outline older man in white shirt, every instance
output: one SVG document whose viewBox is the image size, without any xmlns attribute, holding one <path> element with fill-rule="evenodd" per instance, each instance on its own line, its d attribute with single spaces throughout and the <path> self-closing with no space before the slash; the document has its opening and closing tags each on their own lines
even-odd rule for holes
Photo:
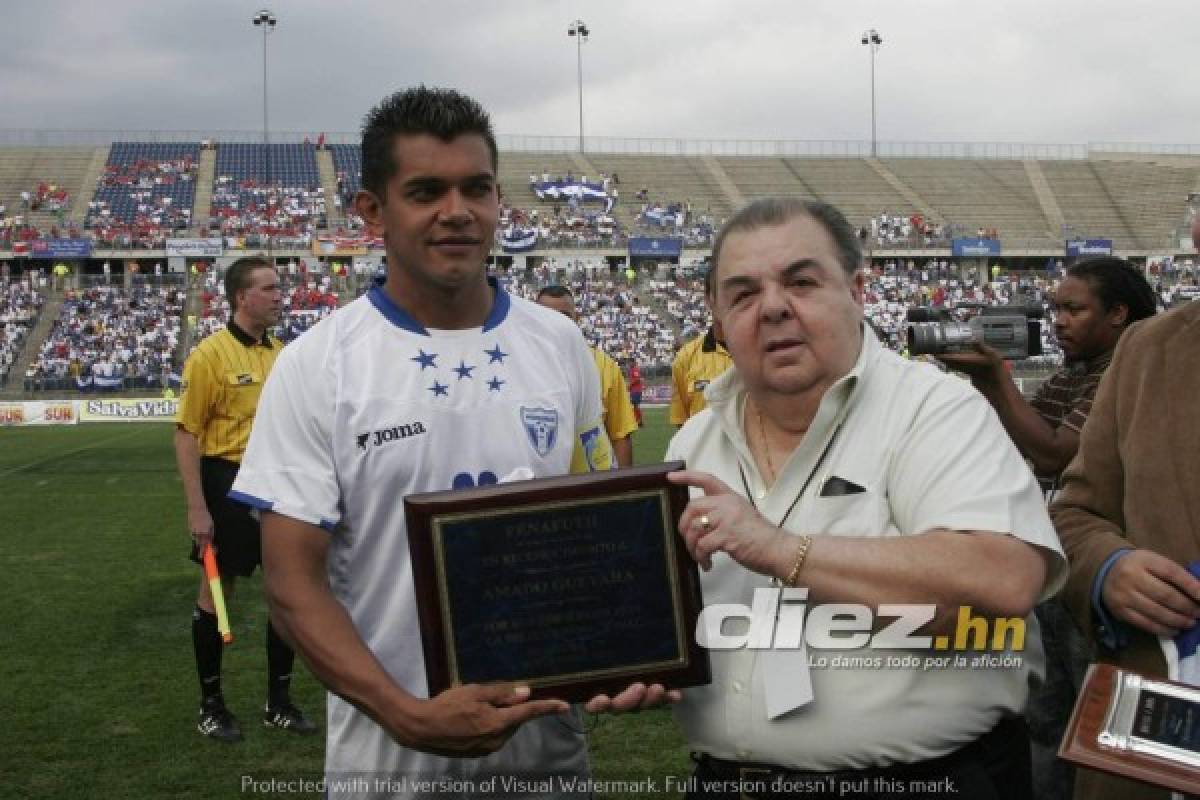
<svg viewBox="0 0 1200 800">
<path fill-rule="evenodd" d="M 895 355 L 864 333 L 861 253 L 855 232 L 837 210 L 821 203 L 769 198 L 753 202 L 730 220 L 715 242 L 714 325 L 735 366 L 705 390 L 709 408 L 689 421 L 672 440 L 666 457 L 686 459 L 688 470 L 671 477 L 692 487 L 692 498 L 678 525 L 690 551 L 704 569 L 705 603 L 737 607 L 778 622 L 775 640 L 765 647 L 738 646 L 740 629 L 724 626 L 712 635 L 729 649 L 711 649 L 713 682 L 685 692 L 676 714 L 699 761 L 689 797 L 789 796 L 848 797 L 913 796 L 1027 797 L 1030 790 L 1028 740 L 1021 720 L 1030 674 L 1041 669 L 1041 647 L 1031 607 L 1062 584 L 1066 564 L 1033 476 L 983 398 L 961 381 Z M 983 628 L 987 660 L 957 642 L 967 617 Z M 902 641 L 883 629 L 904 613 L 925 624 Z M 992 619 L 1024 635 L 986 641 Z M 793 627 L 806 602 L 806 654 Z M 828 604 L 844 604 L 840 630 Z"/>
</svg>

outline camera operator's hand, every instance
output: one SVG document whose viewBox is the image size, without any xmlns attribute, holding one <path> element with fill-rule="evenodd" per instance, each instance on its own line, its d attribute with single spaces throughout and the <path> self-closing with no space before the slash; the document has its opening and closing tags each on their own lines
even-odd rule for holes
<svg viewBox="0 0 1200 800">
<path fill-rule="evenodd" d="M 987 344 L 976 342 L 973 346 L 974 352 L 952 353 L 940 354 L 935 356 L 940 362 L 951 368 L 967 374 L 974 383 L 995 381 L 1005 373 L 1004 361 L 999 352 Z"/>
</svg>

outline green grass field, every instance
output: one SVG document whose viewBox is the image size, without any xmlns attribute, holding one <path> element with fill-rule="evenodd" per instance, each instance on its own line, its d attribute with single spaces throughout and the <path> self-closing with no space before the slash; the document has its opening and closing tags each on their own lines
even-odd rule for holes
<svg viewBox="0 0 1200 800">
<path fill-rule="evenodd" d="M 323 736 L 304 738 L 261 727 L 258 721 L 265 691 L 264 608 L 259 577 L 240 583 L 231 614 L 236 642 L 225 652 L 223 685 L 230 708 L 240 719 L 247 740 L 231 746 L 203 739 L 195 730 L 198 689 L 191 649 L 190 616 L 199 572 L 185 557 L 188 546 L 181 489 L 175 470 L 170 425 L 109 423 L 56 428 L 0 428 L 0 565 L 4 570 L 0 625 L 4 685 L 0 692 L 0 798 L 226 798 L 242 794 L 242 778 L 319 778 L 323 761 Z M 687 752 L 668 711 L 589 719 L 594 774 L 598 780 L 631 780 L 689 773 Z M 634 437 L 638 463 L 659 462 L 670 434 L 664 409 L 646 409 L 646 426 Z M 302 666 L 298 666 L 292 694 L 299 705 L 324 722 L 324 691 Z"/>
</svg>

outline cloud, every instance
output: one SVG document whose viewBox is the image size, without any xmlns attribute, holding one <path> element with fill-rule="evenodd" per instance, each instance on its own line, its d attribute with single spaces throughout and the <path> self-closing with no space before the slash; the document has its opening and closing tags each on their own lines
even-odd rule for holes
<svg viewBox="0 0 1200 800">
<path fill-rule="evenodd" d="M 275 8 L 280 25 L 267 40 L 271 128 L 278 131 L 354 131 L 370 106 L 399 87 L 422 83 L 458 87 L 485 103 L 502 133 L 571 137 L 578 129 L 576 40 L 566 34 L 568 22 L 582 14 L 592 34 L 582 47 L 585 129 L 593 136 L 706 139 L 867 139 L 870 134 L 870 56 L 858 39 L 871 26 L 885 37 L 875 65 L 878 132 L 881 140 L 1085 142 L 1099 140 L 1188 141 L 1197 131 L 1190 47 L 1177 36 L 1200 16 L 1197 4 L 1173 0 L 1142 3 L 1013 0 L 987 4 L 931 0 L 889 5 L 865 0 L 768 0 L 590 4 L 572 0 L 438 0 L 364 0 L 338 5 L 299 0 Z M 0 34 L 0 68 L 6 76 L 4 127 L 31 128 L 258 131 L 262 125 L 262 34 L 249 20 L 260 4 L 231 0 L 186 4 L 50 0 L 36 4 L 8 4 Z"/>
</svg>

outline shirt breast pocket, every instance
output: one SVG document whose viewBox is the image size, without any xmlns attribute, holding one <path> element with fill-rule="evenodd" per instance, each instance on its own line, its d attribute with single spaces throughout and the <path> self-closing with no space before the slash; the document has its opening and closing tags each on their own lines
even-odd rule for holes
<svg viewBox="0 0 1200 800">
<path fill-rule="evenodd" d="M 834 495 L 822 495 L 811 499 L 801 524 L 804 532 L 849 536 L 874 537 L 894 535 L 896 531 L 888 499 L 884 493 L 873 489 L 865 489 L 858 492 Z"/>
<path fill-rule="evenodd" d="M 254 416 L 262 389 L 263 383 L 263 375 L 256 371 L 247 371 L 243 372 L 231 371 L 225 373 L 224 382 L 224 393 L 226 398 L 229 415 L 235 418 L 246 419 Z"/>
</svg>

